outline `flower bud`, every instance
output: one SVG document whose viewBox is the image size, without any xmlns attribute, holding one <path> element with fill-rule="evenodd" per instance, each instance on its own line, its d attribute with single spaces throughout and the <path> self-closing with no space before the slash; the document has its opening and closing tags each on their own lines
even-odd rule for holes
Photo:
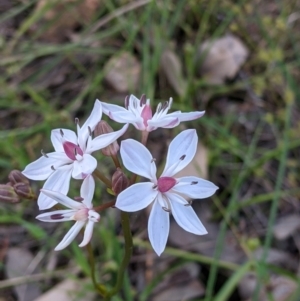
<svg viewBox="0 0 300 301">
<path fill-rule="evenodd" d="M 13 203 L 17 203 L 20 202 L 20 198 L 19 197 L 12 186 L 8 185 L 0 184 L 0 201 L 5 202 Z"/>
<path fill-rule="evenodd" d="M 16 170 L 12 170 L 9 174 L 8 179 L 9 177 L 10 182 L 13 184 L 19 183 L 23 183 L 27 185 L 31 184 L 30 183 L 28 179 L 20 172 L 22 171 Z"/>
<path fill-rule="evenodd" d="M 30 186 L 26 184 L 22 183 L 18 183 L 13 186 L 13 187 L 17 195 L 26 199 L 36 199 L 36 197 Z"/>
<path fill-rule="evenodd" d="M 107 122 L 102 120 L 97 125 L 94 131 L 95 136 L 98 136 L 103 134 L 112 133 L 113 131 L 113 130 L 109 125 Z M 115 156 L 119 150 L 119 146 L 116 140 L 113 143 L 102 149 L 101 150 L 102 154 L 106 156 Z"/>
<path fill-rule="evenodd" d="M 113 192 L 117 195 L 127 188 L 129 185 L 129 181 L 128 179 L 120 168 L 117 168 L 117 169 L 113 175 L 112 178 L 112 188 Z"/>
</svg>

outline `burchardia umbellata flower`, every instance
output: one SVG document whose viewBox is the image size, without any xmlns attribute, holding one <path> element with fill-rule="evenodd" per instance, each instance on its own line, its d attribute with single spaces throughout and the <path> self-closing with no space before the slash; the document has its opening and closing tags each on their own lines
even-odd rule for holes
<svg viewBox="0 0 300 301">
<path fill-rule="evenodd" d="M 218 187 L 211 182 L 194 176 L 177 178 L 173 176 L 188 165 L 191 161 L 196 153 L 198 138 L 195 130 L 185 130 L 175 137 L 170 144 L 168 151 L 166 164 L 164 170 L 159 178 L 156 177 L 156 168 L 155 161 L 146 147 L 137 141 L 130 139 L 122 141 L 120 151 L 124 166 L 130 171 L 136 174 L 149 179 L 151 182 L 138 183 L 131 186 L 118 195 L 116 203 L 116 207 L 124 211 L 130 212 L 134 212 L 142 209 L 153 203 L 148 223 L 148 233 L 151 244 L 157 254 L 160 255 L 165 248 L 169 232 L 169 213 L 171 212 L 177 223 L 186 231 L 199 235 L 203 235 L 207 233 L 205 228 L 190 205 L 190 202 L 185 199 L 184 196 L 195 199 L 199 199 L 206 198 L 214 194 Z"/>
<path fill-rule="evenodd" d="M 61 222 L 75 220 L 75 223 L 67 233 L 64 237 L 62 241 L 57 245 L 55 249 L 56 251 L 61 250 L 67 247 L 74 239 L 82 228 L 85 226 L 85 228 L 83 240 L 79 246 L 82 247 L 88 244 L 91 239 L 95 222 L 98 222 L 100 219 L 100 215 L 93 210 L 92 200 L 94 193 L 95 188 L 95 184 L 94 180 L 92 176 L 87 176 L 84 180 L 82 185 L 80 194 L 81 196 L 81 201 L 75 201 L 61 193 L 60 192 L 43 189 L 41 189 L 41 194 L 44 194 L 50 198 L 63 205 L 71 209 L 58 210 L 41 214 L 36 217 L 39 220 L 46 222 Z"/>
<path fill-rule="evenodd" d="M 204 115 L 205 111 L 198 111 L 186 113 L 182 113 L 181 111 L 176 111 L 168 114 L 169 109 L 171 108 L 172 102 L 172 97 L 170 100 L 163 103 L 159 103 L 157 107 L 156 111 L 153 116 L 149 98 L 147 100 L 144 94 L 140 100 L 133 95 L 129 95 L 131 96 L 125 98 L 125 108 L 117 105 L 102 102 L 103 113 L 109 116 L 113 120 L 120 123 L 130 123 L 134 125 L 138 130 L 150 132 L 160 127 L 165 128 L 172 128 L 176 126 L 181 122 L 186 121 L 197 119 Z"/>
<path fill-rule="evenodd" d="M 100 100 L 96 100 L 91 114 L 81 128 L 77 120 L 77 134 L 69 129 L 54 129 L 51 133 L 51 139 L 55 152 L 47 153 L 42 152 L 43 156 L 26 166 L 22 173 L 28 178 L 34 180 L 47 180 L 42 188 L 49 190 L 58 191 L 66 195 L 69 190 L 70 178 L 83 179 L 97 168 L 97 160 L 90 154 L 95 151 L 99 150 L 107 146 L 123 135 L 129 125 L 124 125 L 121 130 L 114 132 L 97 136 L 93 140 L 92 134 L 97 124 L 101 119 L 102 115 L 102 109 Z M 41 210 L 47 209 L 56 204 L 55 200 L 50 198 L 45 194 L 40 194 L 38 200 L 38 205 Z"/>
</svg>

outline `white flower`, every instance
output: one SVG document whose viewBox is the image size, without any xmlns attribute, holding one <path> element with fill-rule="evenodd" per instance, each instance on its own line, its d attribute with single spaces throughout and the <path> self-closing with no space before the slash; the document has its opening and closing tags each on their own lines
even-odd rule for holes
<svg viewBox="0 0 300 301">
<path fill-rule="evenodd" d="M 107 115 L 112 119 L 117 122 L 122 123 L 130 123 L 134 125 L 138 130 L 150 132 L 160 127 L 165 128 L 172 128 L 176 126 L 181 122 L 186 121 L 197 119 L 204 115 L 205 111 L 199 111 L 187 113 L 183 113 L 180 111 L 178 111 L 168 114 L 168 110 L 171 108 L 172 102 L 172 98 L 164 103 L 159 103 L 155 113 L 152 117 L 152 111 L 150 105 L 150 100 L 143 95 L 140 100 L 133 95 L 125 98 L 125 108 L 117 105 L 102 102 L 103 113 Z"/>
<path fill-rule="evenodd" d="M 81 128 L 77 121 L 77 134 L 69 129 L 56 129 L 51 131 L 51 140 L 56 152 L 44 153 L 42 157 L 26 166 L 25 170 L 22 173 L 28 178 L 34 180 L 47 180 L 43 187 L 48 190 L 59 191 L 65 195 L 68 193 L 71 176 L 76 179 L 83 179 L 97 168 L 97 160 L 90 154 L 109 145 L 122 135 L 126 130 L 128 125 L 123 126 L 121 130 L 107 134 L 101 135 L 92 139 L 91 135 L 102 116 L 102 109 L 100 100 L 96 100 L 91 114 Z M 41 210 L 47 209 L 58 203 L 44 194 L 40 194 L 38 200 L 38 205 Z"/>
<path fill-rule="evenodd" d="M 168 151 L 166 164 L 161 176 L 157 179 L 155 162 L 147 148 L 140 143 L 132 139 L 128 139 L 122 142 L 120 151 L 123 163 L 127 169 L 134 173 L 149 179 L 152 182 L 140 183 L 134 184 L 119 194 L 116 203 L 116 207 L 124 211 L 131 212 L 137 211 L 142 209 L 153 203 L 148 223 L 148 233 L 151 244 L 157 254 L 160 255 L 165 248 L 169 232 L 169 213 L 171 211 L 177 223 L 186 231 L 199 235 L 207 234 L 206 230 L 187 200 L 182 195 L 188 197 L 197 199 L 206 198 L 214 194 L 218 188 L 213 183 L 194 176 L 175 178 L 174 175 L 188 165 L 193 158 L 196 152 L 198 138 L 195 130 L 185 130 L 175 137 L 170 144 Z"/>
<path fill-rule="evenodd" d="M 82 202 L 75 201 L 71 199 L 63 194 L 59 192 L 41 189 L 41 193 L 46 195 L 51 198 L 52 198 L 57 202 L 71 209 L 68 210 L 58 210 L 41 214 L 36 217 L 39 220 L 46 222 L 61 222 L 73 220 L 76 222 L 67 233 L 61 242 L 56 246 L 55 250 L 61 250 L 67 247 L 74 239 L 82 228 L 86 225 L 83 240 L 79 246 L 82 247 L 88 244 L 91 239 L 93 231 L 94 223 L 100 221 L 100 215 L 93 210 L 92 199 L 94 194 L 95 184 L 94 180 L 92 176 L 87 176 L 84 180 L 82 185 L 80 194 L 82 199 Z"/>
</svg>

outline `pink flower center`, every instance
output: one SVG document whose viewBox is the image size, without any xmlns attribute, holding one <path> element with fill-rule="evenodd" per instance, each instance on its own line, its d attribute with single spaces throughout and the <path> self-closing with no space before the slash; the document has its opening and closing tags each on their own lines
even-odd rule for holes
<svg viewBox="0 0 300 301">
<path fill-rule="evenodd" d="M 89 209 L 85 208 L 81 208 L 83 209 L 80 209 L 74 214 L 73 219 L 77 221 L 86 221 L 88 219 L 89 215 Z"/>
<path fill-rule="evenodd" d="M 162 177 L 158 179 L 157 184 L 158 190 L 163 193 L 168 191 L 173 187 L 175 186 L 176 182 L 176 180 L 174 178 L 170 177 Z"/>
<path fill-rule="evenodd" d="M 63 143 L 63 147 L 66 154 L 69 158 L 75 161 L 76 159 L 76 155 L 79 154 L 81 156 L 83 156 L 83 152 L 79 146 L 71 142 L 66 141 Z"/>
<path fill-rule="evenodd" d="M 149 121 L 152 117 L 152 111 L 150 105 L 146 104 L 143 109 L 141 113 L 141 117 L 143 118 L 143 122 L 146 127 L 148 126 L 148 119 Z"/>
</svg>

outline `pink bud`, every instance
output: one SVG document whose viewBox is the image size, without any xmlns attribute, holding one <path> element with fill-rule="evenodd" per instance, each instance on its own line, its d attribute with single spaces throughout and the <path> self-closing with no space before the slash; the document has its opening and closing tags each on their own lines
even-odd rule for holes
<svg viewBox="0 0 300 301">
<path fill-rule="evenodd" d="M 13 203 L 17 203 L 20 202 L 20 198 L 19 197 L 16 193 L 13 187 L 9 185 L 0 184 L 0 201 L 5 202 Z"/>
<path fill-rule="evenodd" d="M 113 130 L 107 122 L 102 120 L 97 125 L 94 131 L 94 133 L 95 137 L 104 134 L 112 133 L 113 131 Z M 106 156 L 114 156 L 118 153 L 119 149 L 119 146 L 116 140 L 113 143 L 102 149 L 101 150 L 102 154 Z"/>
<path fill-rule="evenodd" d="M 127 188 L 129 185 L 129 181 L 128 179 L 120 168 L 117 168 L 117 169 L 113 175 L 112 178 L 112 189 L 116 195 L 117 195 Z"/>
<path fill-rule="evenodd" d="M 8 179 L 9 177 L 9 181 L 13 184 L 19 183 L 23 183 L 28 185 L 30 184 L 28 179 L 23 175 L 21 171 L 17 170 L 12 170 L 9 174 Z"/>
<path fill-rule="evenodd" d="M 26 199 L 36 199 L 36 197 L 30 186 L 26 184 L 22 183 L 18 183 L 13 186 L 13 187 L 17 195 Z"/>
</svg>

